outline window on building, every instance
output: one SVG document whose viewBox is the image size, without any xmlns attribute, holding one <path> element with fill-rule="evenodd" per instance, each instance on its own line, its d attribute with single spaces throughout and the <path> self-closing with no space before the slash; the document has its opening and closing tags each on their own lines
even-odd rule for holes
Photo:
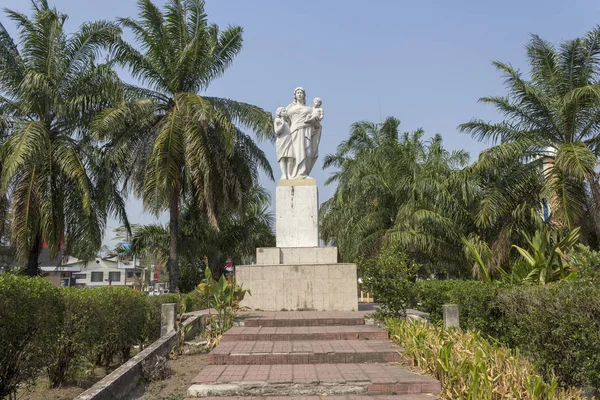
<svg viewBox="0 0 600 400">
<path fill-rule="evenodd" d="M 109 281 L 114 282 L 119 282 L 121 279 L 121 272 L 109 272 Z"/>
<path fill-rule="evenodd" d="M 91 282 L 102 282 L 103 280 L 103 272 L 91 272 Z"/>
<path fill-rule="evenodd" d="M 84 273 L 80 274 L 73 274 L 73 278 L 76 279 L 86 279 L 86 274 Z"/>
<path fill-rule="evenodd" d="M 134 275 L 134 271 L 132 270 L 127 270 L 126 273 L 126 277 L 129 278 L 133 278 Z"/>
</svg>

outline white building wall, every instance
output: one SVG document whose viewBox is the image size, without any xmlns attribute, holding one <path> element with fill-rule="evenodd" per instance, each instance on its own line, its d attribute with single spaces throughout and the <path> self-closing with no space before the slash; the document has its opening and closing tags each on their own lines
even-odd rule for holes
<svg viewBox="0 0 600 400">
<path fill-rule="evenodd" d="M 119 280 L 110 281 L 110 286 L 122 286 L 126 285 L 126 279 L 127 271 L 133 270 L 133 268 L 129 269 L 117 268 L 117 262 L 115 261 L 97 258 L 96 260 L 81 264 L 81 271 L 77 274 L 85 274 L 85 279 L 76 279 L 76 285 L 85 285 L 85 287 L 94 287 L 109 286 L 109 273 L 119 273 Z M 102 272 L 102 282 L 92 282 L 92 272 Z"/>
</svg>

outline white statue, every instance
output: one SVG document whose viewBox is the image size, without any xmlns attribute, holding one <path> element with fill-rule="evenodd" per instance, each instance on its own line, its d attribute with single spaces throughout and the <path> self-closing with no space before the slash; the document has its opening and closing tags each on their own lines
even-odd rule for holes
<svg viewBox="0 0 600 400">
<path fill-rule="evenodd" d="M 278 160 L 282 173 L 282 179 L 291 179 L 289 178 L 294 172 L 294 160 L 292 152 L 292 137 L 289 126 L 285 120 L 286 112 L 284 107 L 279 107 L 276 112 L 276 117 L 274 121 L 274 128 L 276 135 L 276 152 Z"/>
<path fill-rule="evenodd" d="M 294 90 L 294 101 L 284 109 L 280 107 L 277 111 L 274 126 L 277 137 L 276 144 L 277 156 L 282 172 L 282 179 L 304 179 L 308 177 L 318 157 L 318 149 L 321 133 L 321 121 L 323 117 L 323 111 L 320 99 L 316 98 L 312 107 L 306 105 L 306 94 L 303 88 L 299 87 Z"/>
</svg>

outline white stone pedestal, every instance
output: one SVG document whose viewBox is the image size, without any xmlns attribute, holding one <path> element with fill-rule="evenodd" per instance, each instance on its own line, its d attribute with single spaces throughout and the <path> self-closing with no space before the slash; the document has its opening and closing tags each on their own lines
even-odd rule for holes
<svg viewBox="0 0 600 400">
<path fill-rule="evenodd" d="M 236 271 L 236 280 L 251 291 L 251 295 L 246 295 L 241 305 L 254 310 L 273 311 L 294 310 L 337 311 L 356 311 L 358 307 L 356 264 L 324 264 L 302 265 L 278 265 L 255 265 L 237 266 Z"/>
<path fill-rule="evenodd" d="M 337 264 L 337 247 L 318 247 L 318 193 L 315 180 L 311 178 L 294 180 L 280 180 L 276 189 L 276 248 L 257 248 L 256 265 L 244 265 L 236 267 L 236 279 L 244 288 L 250 290 L 251 295 L 246 295 L 241 305 L 254 310 L 275 311 L 290 310 L 343 311 L 354 311 L 358 309 L 357 281 L 356 264 Z"/>
<path fill-rule="evenodd" d="M 310 178 L 305 179 L 287 180 L 279 180 L 276 190 L 276 246 L 284 248 L 289 247 L 316 247 L 319 245 L 318 222 L 318 193 L 315 179 Z"/>
</svg>

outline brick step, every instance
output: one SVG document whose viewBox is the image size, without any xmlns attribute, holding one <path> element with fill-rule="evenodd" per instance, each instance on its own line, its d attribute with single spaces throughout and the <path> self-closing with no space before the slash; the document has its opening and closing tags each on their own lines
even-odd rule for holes
<svg viewBox="0 0 600 400">
<path fill-rule="evenodd" d="M 208 354 L 208 363 L 217 365 L 228 364 L 238 364 L 242 365 L 255 364 L 314 364 L 337 363 L 356 363 L 401 362 L 402 358 L 399 353 L 403 350 L 386 340 L 352 341 L 343 340 L 339 341 L 252 341 L 222 342 Z"/>
<path fill-rule="evenodd" d="M 211 365 L 206 367 L 193 379 L 193 384 L 188 390 L 188 396 L 193 397 L 224 396 L 271 396 L 356 395 L 377 395 L 377 399 L 383 399 L 378 395 L 425 394 L 440 394 L 442 385 L 435 378 L 416 374 L 407 367 L 390 364 L 299 364 L 297 365 L 229 365 L 225 366 Z"/>
<path fill-rule="evenodd" d="M 214 396 L 204 397 L 205 400 L 431 400 L 438 399 L 439 396 L 432 394 L 405 394 L 401 395 L 381 395 L 373 396 L 369 395 L 325 396 L 320 396 L 316 395 L 312 396 L 248 396 L 245 397 L 241 396 L 233 396 L 225 398 Z M 193 398 L 188 398 L 186 400 L 190 400 Z"/>
<path fill-rule="evenodd" d="M 330 312 L 308 311 L 291 311 L 289 312 L 252 312 L 239 316 L 237 322 L 240 326 L 251 327 L 285 327 L 308 326 L 328 326 L 341 325 L 346 326 L 365 325 L 364 312 Z"/>
<path fill-rule="evenodd" d="M 238 341 L 279 341 L 302 340 L 388 340 L 388 334 L 385 330 L 373 325 L 340 326 L 308 326 L 286 327 L 234 327 L 227 331 L 222 337 L 221 342 Z"/>
</svg>

